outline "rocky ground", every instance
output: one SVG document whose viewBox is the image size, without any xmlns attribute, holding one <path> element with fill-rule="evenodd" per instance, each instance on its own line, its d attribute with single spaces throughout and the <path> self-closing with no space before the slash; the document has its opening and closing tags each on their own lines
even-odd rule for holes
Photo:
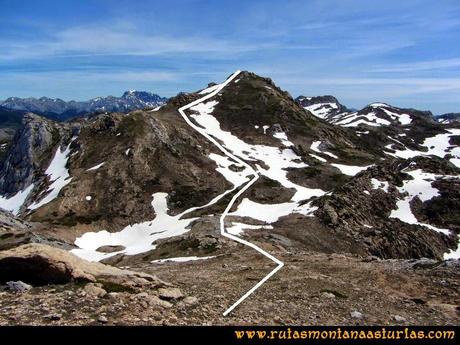
<svg viewBox="0 0 460 345">
<path fill-rule="evenodd" d="M 4 287 L 4 291 L 0 292 L 0 324 L 5 325 L 29 324 L 34 325 L 160 325 L 273 324 L 321 325 L 340 324 L 348 325 L 391 324 L 458 325 L 460 320 L 460 263 L 456 261 L 439 262 L 427 259 L 415 260 L 379 260 L 374 257 L 360 257 L 351 255 L 272 251 L 272 253 L 285 262 L 284 268 L 225 318 L 221 314 L 234 302 L 274 267 L 270 262 L 254 252 L 238 246 L 226 254 L 212 259 L 180 263 L 173 262 L 153 263 L 138 262 L 128 269 L 154 274 L 162 284 L 128 288 L 120 285 L 92 282 L 69 282 L 62 285 L 50 285 L 30 287 Z"/>
</svg>

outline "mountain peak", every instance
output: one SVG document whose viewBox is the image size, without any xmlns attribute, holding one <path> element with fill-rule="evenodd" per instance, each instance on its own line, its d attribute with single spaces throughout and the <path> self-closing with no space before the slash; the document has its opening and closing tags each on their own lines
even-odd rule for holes
<svg viewBox="0 0 460 345">
<path fill-rule="evenodd" d="M 302 106 L 306 110 L 310 112 L 317 117 L 324 119 L 328 119 L 343 113 L 349 112 L 349 109 L 340 103 L 334 96 L 328 95 L 322 96 L 316 96 L 310 97 L 304 96 L 300 96 L 296 98 L 296 102 Z"/>
</svg>

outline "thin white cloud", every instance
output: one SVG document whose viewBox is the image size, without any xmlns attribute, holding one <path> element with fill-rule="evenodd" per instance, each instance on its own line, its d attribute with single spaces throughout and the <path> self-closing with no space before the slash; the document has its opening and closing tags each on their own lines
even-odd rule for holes
<svg viewBox="0 0 460 345">
<path fill-rule="evenodd" d="M 121 25 L 116 24 L 112 25 L 98 25 L 83 27 L 73 27 L 52 33 L 49 38 L 38 41 L 14 41 L 0 40 L 0 48 L 2 52 L 0 60 L 10 60 L 70 56 L 126 55 L 141 55 L 146 56 L 175 53 L 196 53 L 235 54 L 262 49 L 269 49 L 274 46 L 268 43 L 260 42 L 256 44 L 248 44 L 226 40 L 207 37 L 176 37 L 164 35 L 155 35 L 144 33 L 132 25 L 128 24 Z"/>
<path fill-rule="evenodd" d="M 41 72 L 27 72 L 4 74 L 2 77 L 3 80 L 13 80 L 21 82 L 34 82 L 36 83 L 54 81 L 70 81 L 74 82 L 79 81 L 109 81 L 118 82 L 122 81 L 126 82 L 145 81 L 168 81 L 177 80 L 181 76 L 178 74 L 173 72 L 153 71 L 121 71 L 109 70 L 105 72 L 101 71 L 63 71 Z"/>
<path fill-rule="evenodd" d="M 460 67 L 460 58 L 452 58 L 450 59 L 446 59 L 426 61 L 421 61 L 409 63 L 394 64 L 387 66 L 383 66 L 375 68 L 370 70 L 370 72 L 385 73 L 390 73 L 397 72 L 395 73 L 407 72 L 411 72 L 433 70 L 448 69 Z"/>
</svg>

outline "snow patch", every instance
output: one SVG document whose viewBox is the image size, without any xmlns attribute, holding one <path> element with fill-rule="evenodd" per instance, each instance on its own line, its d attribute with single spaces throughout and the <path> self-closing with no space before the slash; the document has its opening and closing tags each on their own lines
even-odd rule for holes
<svg viewBox="0 0 460 345">
<path fill-rule="evenodd" d="M 356 127 L 360 124 L 363 124 L 371 126 L 389 125 L 392 123 L 389 121 L 378 117 L 374 112 L 370 112 L 366 114 L 352 113 L 347 118 L 339 120 L 334 124 L 340 125 L 344 127 Z"/>
<path fill-rule="evenodd" d="M 303 200 L 309 199 L 313 196 L 319 196 L 324 194 L 323 190 L 303 187 L 292 182 L 287 178 L 288 168 L 301 168 L 309 166 L 301 161 L 301 157 L 296 154 L 290 148 L 281 149 L 274 147 L 262 145 L 255 145 L 249 144 L 234 135 L 230 132 L 222 130 L 219 122 L 211 113 L 218 101 L 209 101 L 211 102 L 202 103 L 190 108 L 193 112 L 197 112 L 191 116 L 198 124 L 205 129 L 207 133 L 221 142 L 224 147 L 233 152 L 234 155 L 246 161 L 255 162 L 257 171 L 261 174 L 275 181 L 277 181 L 286 188 L 293 188 L 297 191 L 292 200 L 297 202 Z M 258 161 L 263 162 L 267 168 L 263 167 L 256 163 Z M 218 162 L 221 168 L 223 167 L 222 161 Z"/>
<path fill-rule="evenodd" d="M 21 191 L 19 191 L 14 195 L 9 198 L 3 197 L 5 196 L 0 196 L 0 208 L 1 208 L 8 211 L 13 213 L 14 215 L 18 214 L 20 209 L 24 203 L 28 196 L 34 188 L 34 184 L 32 184 L 28 186 L 28 187 Z"/>
<path fill-rule="evenodd" d="M 269 224 L 274 223 L 280 218 L 288 215 L 292 213 L 300 213 L 305 215 L 309 215 L 318 208 L 312 207 L 308 204 L 299 206 L 297 202 L 289 202 L 274 204 L 264 204 L 255 202 L 245 197 L 241 202 L 236 211 L 227 215 L 232 216 L 247 217 L 262 221 Z"/>
<path fill-rule="evenodd" d="M 226 156 L 218 155 L 220 154 L 211 153 L 208 157 L 216 163 L 218 167 L 216 170 L 225 177 L 225 179 L 231 183 L 236 187 L 240 186 L 245 183 L 249 181 L 249 177 L 252 173 L 246 168 L 240 172 L 230 169 L 230 166 L 239 166 L 239 162 L 238 164 Z"/>
<path fill-rule="evenodd" d="M 363 166 L 355 166 L 347 165 L 332 163 L 331 165 L 339 169 L 341 172 L 343 174 L 351 176 L 354 176 L 360 172 L 372 166 L 373 165 Z"/>
<path fill-rule="evenodd" d="M 296 206 L 296 203 L 289 202 L 276 204 L 265 204 L 259 203 L 252 201 L 245 197 L 241 202 L 236 211 L 232 213 L 229 213 L 229 216 L 233 216 L 248 217 L 269 223 L 274 223 L 281 217 L 288 215 L 293 212 Z"/>
<path fill-rule="evenodd" d="M 442 133 L 425 139 L 422 145 L 428 149 L 428 151 L 424 151 L 412 150 L 407 148 L 404 150 L 395 150 L 392 148 L 392 144 L 385 146 L 388 149 L 394 150 L 396 153 L 386 152 L 386 154 L 397 157 L 406 159 L 411 158 L 417 156 L 426 156 L 433 155 L 442 158 L 449 153 L 453 157 L 449 159 L 451 163 L 460 168 L 460 147 L 451 145 L 449 141 L 450 141 L 450 137 L 460 135 L 460 129 L 450 129 L 446 133 Z"/>
<path fill-rule="evenodd" d="M 410 205 L 411 200 L 416 196 L 423 202 L 430 200 L 434 197 L 438 196 L 439 194 L 438 190 L 432 186 L 432 182 L 436 180 L 436 178 L 441 178 L 444 176 L 425 172 L 420 169 L 406 172 L 413 178 L 411 180 L 405 181 L 402 187 L 397 187 L 400 193 L 408 193 L 408 195 L 402 199 L 397 201 L 396 209 L 391 212 L 390 218 L 396 218 L 406 223 L 424 226 L 441 233 L 448 235 L 451 230 L 439 228 L 428 224 L 419 222 L 412 212 Z"/>
<path fill-rule="evenodd" d="M 160 259 L 151 261 L 151 263 L 158 263 L 177 262 L 187 262 L 201 260 L 205 260 L 214 258 L 217 256 L 207 256 L 201 257 L 193 256 L 190 256 L 186 257 L 177 257 L 164 259 Z"/>
<path fill-rule="evenodd" d="M 295 145 L 290 141 L 289 141 L 285 132 L 277 132 L 273 134 L 273 138 L 274 137 L 280 140 L 284 146 L 290 147 Z"/>
<path fill-rule="evenodd" d="M 89 232 L 76 239 L 75 244 L 80 248 L 70 251 L 80 257 L 89 261 L 98 261 L 118 254 L 133 255 L 155 249 L 156 245 L 152 243 L 160 239 L 181 235 L 190 230 L 186 229 L 195 218 L 181 219 L 184 213 L 174 216 L 168 215 L 167 198 L 168 194 L 160 192 L 153 194 L 152 206 L 156 216 L 152 221 L 148 221 L 127 226 L 119 232 L 111 233 L 105 230 L 97 232 Z M 97 251 L 99 247 L 108 245 L 113 246 L 122 246 L 126 249 L 110 253 L 105 253 Z"/>
<path fill-rule="evenodd" d="M 371 179 L 372 188 L 375 189 L 379 189 L 383 190 L 387 193 L 388 193 L 389 183 L 386 181 L 381 181 L 374 178 Z"/>
<path fill-rule="evenodd" d="M 411 123 L 412 121 L 410 115 L 403 113 L 404 114 L 400 114 L 387 110 L 389 109 L 381 108 L 381 110 L 385 112 L 388 116 L 394 120 L 398 121 L 399 123 L 403 125 L 407 125 Z"/>
<path fill-rule="evenodd" d="M 269 225 L 252 225 L 243 223 L 233 222 L 232 221 L 232 226 L 226 228 L 227 232 L 234 235 L 238 235 L 242 234 L 245 230 L 269 229 L 273 229 L 273 226 Z"/>
<path fill-rule="evenodd" d="M 460 235 L 458 235 L 458 245 L 456 250 L 451 250 L 448 252 L 444 253 L 443 259 L 445 260 L 454 259 L 460 259 Z"/>
<path fill-rule="evenodd" d="M 304 107 L 304 109 L 310 112 L 315 116 L 319 118 L 325 119 L 332 111 L 338 109 L 338 105 L 335 103 L 318 103 L 316 104 Z"/>
</svg>

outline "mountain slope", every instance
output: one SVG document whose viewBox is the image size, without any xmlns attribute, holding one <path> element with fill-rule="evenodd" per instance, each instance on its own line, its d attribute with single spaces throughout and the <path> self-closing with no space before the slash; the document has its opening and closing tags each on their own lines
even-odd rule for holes
<svg viewBox="0 0 460 345">
<path fill-rule="evenodd" d="M 300 104 L 305 110 L 307 110 L 317 117 L 327 120 L 331 120 L 341 114 L 347 114 L 351 112 L 351 111 L 339 102 L 335 97 L 328 95 L 322 96 L 310 97 L 300 96 L 296 98 L 296 102 Z"/>
<path fill-rule="evenodd" d="M 186 112 L 192 122 L 247 165 L 241 164 L 225 155 L 212 143 L 190 127 L 178 113 L 178 109 L 216 90 L 216 84 L 196 93 L 180 94 L 157 111 L 135 111 L 127 115 L 112 113 L 61 123 L 33 116 L 17 134 L 0 171 L 0 206 L 16 212 L 26 219 L 47 224 L 56 237 L 76 244 L 76 254 L 95 260 L 112 260 L 117 263 L 137 259 L 158 259 L 172 252 L 180 255 L 197 253 L 215 255 L 226 252 L 231 244 L 219 240 L 218 220 L 232 196 L 246 184 L 253 169 L 260 177 L 238 198 L 226 218 L 226 227 L 230 233 L 270 245 L 326 252 L 350 252 L 362 255 L 371 254 L 387 258 L 442 257 L 457 249 L 458 218 L 449 216 L 447 210 L 457 204 L 457 194 L 448 191 L 456 189 L 459 157 L 456 129 L 444 127 L 418 111 L 407 112 L 411 123 L 401 124 L 402 114 L 392 115 L 388 105 L 373 105 L 366 109 L 389 117 L 389 125 L 367 127 L 368 134 L 329 123 L 312 115 L 270 80 L 248 72 L 242 72 L 216 95 L 203 102 L 197 102 Z M 427 189 L 423 197 L 413 187 Z M 398 211 L 404 209 L 411 219 L 402 217 Z M 268 238 L 258 239 L 261 234 L 271 234 Z M 192 240 L 184 240 L 184 236 L 191 236 Z M 215 243 L 208 247 L 201 243 Z"/>
<path fill-rule="evenodd" d="M 362 127 L 366 128 L 373 127 L 377 127 L 395 125 L 409 125 L 414 122 L 420 121 L 433 122 L 434 118 L 431 112 L 415 110 L 416 109 L 406 109 L 395 107 L 385 103 L 372 103 L 358 111 L 354 111 L 350 110 L 343 105 L 333 96 L 325 96 L 311 97 L 299 96 L 295 101 L 300 105 L 315 116 L 325 120 L 330 123 L 345 127 L 353 127 L 351 128 Z"/>
</svg>

